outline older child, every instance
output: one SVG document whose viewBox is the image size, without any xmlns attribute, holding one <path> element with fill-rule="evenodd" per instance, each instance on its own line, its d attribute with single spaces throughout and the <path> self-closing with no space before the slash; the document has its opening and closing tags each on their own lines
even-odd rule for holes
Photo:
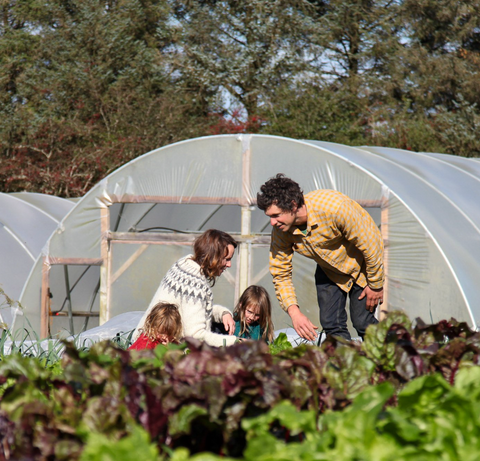
<svg viewBox="0 0 480 461">
<path fill-rule="evenodd" d="M 271 316 L 271 304 L 269 296 L 267 292 L 263 287 L 252 285 L 247 288 L 241 296 L 234 310 L 235 329 L 234 336 L 245 339 L 262 340 L 268 343 L 273 342 L 274 329 Z"/>
<path fill-rule="evenodd" d="M 153 349 L 159 344 L 165 345 L 172 342 L 178 342 L 182 335 L 182 326 L 180 314 L 177 306 L 174 304 L 158 302 L 151 310 L 146 318 L 139 337 L 129 348 L 130 350 Z"/>
</svg>

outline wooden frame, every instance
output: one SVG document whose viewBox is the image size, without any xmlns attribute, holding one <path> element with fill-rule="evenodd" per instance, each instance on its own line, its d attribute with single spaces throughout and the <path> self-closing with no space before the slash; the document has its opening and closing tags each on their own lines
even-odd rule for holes
<svg viewBox="0 0 480 461">
<path fill-rule="evenodd" d="M 110 317 L 111 286 L 118 278 L 147 247 L 142 248 L 113 275 L 111 273 L 111 245 L 116 243 L 131 244 L 139 244 L 144 246 L 161 244 L 166 245 L 191 243 L 196 238 L 196 234 L 145 233 L 125 232 L 110 232 L 110 218 L 109 207 L 104 207 L 101 213 L 101 258 L 97 259 L 81 258 L 53 258 L 45 257 L 42 269 L 41 326 L 41 337 L 47 337 L 50 326 L 50 293 L 49 282 L 50 266 L 55 265 L 85 265 L 100 266 L 100 304 L 99 323 L 104 324 Z M 251 205 L 242 205 L 240 200 L 228 201 L 228 205 L 241 205 L 242 221 L 241 235 L 235 235 L 236 240 L 240 243 L 239 256 L 239 272 L 240 276 L 237 291 L 240 292 L 248 286 L 250 282 L 249 270 L 252 246 L 269 246 L 271 236 L 251 234 Z M 357 200 L 362 207 L 381 208 L 381 231 L 385 247 L 384 267 L 386 275 L 388 271 L 388 200 Z M 196 203 L 225 204 L 225 201 L 219 198 L 209 199 L 202 198 L 198 202 L 195 198 L 187 203 Z M 388 310 L 388 277 L 386 277 L 384 288 L 384 301 L 382 305 L 382 311 Z M 171 197 L 148 197 L 154 203 L 171 203 Z M 144 203 L 143 197 L 130 196 L 127 201 L 114 203 Z M 237 298 L 240 293 L 236 293 Z M 380 314 L 381 319 L 384 314 Z"/>
<path fill-rule="evenodd" d="M 388 278 L 389 248 L 389 201 L 387 197 L 382 201 L 381 208 L 381 228 L 380 228 L 384 244 L 384 272 L 385 276 L 383 298 L 383 302 L 379 310 L 378 314 L 379 320 L 383 319 L 388 311 L 389 280 Z"/>
<path fill-rule="evenodd" d="M 49 284 L 51 266 L 56 265 L 61 265 L 66 266 L 73 265 L 100 266 L 104 263 L 102 259 L 83 258 L 50 258 L 47 256 L 43 258 L 42 271 L 41 304 L 40 332 L 41 338 L 45 338 L 49 335 L 51 315 L 50 308 L 50 282 Z"/>
</svg>

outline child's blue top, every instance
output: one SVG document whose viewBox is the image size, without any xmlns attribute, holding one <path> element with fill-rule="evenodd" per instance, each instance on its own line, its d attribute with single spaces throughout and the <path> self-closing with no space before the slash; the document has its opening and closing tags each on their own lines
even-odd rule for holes
<svg viewBox="0 0 480 461">
<path fill-rule="evenodd" d="M 241 338 L 247 339 L 258 340 L 262 340 L 262 336 L 264 331 L 257 322 L 249 326 L 247 324 L 247 328 L 244 333 L 240 335 L 241 327 L 241 322 L 236 320 L 235 325 L 236 325 L 234 335 Z"/>
</svg>

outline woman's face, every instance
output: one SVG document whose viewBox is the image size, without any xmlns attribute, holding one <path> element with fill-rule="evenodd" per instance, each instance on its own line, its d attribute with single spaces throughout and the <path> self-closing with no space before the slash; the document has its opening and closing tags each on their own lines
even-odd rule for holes
<svg viewBox="0 0 480 461">
<path fill-rule="evenodd" d="M 231 267 L 231 259 L 233 258 L 235 247 L 234 249 L 233 245 L 228 245 L 227 248 L 227 252 L 219 267 L 220 274 L 218 275 L 221 275 L 226 269 Z"/>
</svg>

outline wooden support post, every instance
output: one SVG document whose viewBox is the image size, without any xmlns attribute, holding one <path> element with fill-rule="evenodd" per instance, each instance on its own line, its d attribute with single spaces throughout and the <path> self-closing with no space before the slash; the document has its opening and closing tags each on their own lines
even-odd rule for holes
<svg viewBox="0 0 480 461">
<path fill-rule="evenodd" d="M 110 250 L 109 234 L 110 228 L 110 215 L 108 206 L 101 209 L 101 214 L 100 218 L 101 222 L 101 240 L 100 244 L 101 248 L 101 252 L 102 264 L 100 268 L 100 295 L 99 299 L 100 303 L 99 310 L 100 314 L 99 321 L 99 325 L 101 325 L 110 319 L 110 292 L 111 288 L 110 283 L 110 269 L 111 263 L 110 259 L 111 255 Z"/>
<path fill-rule="evenodd" d="M 239 139 L 242 143 L 242 193 L 241 224 L 241 237 L 245 240 L 240 243 L 239 254 L 239 264 L 238 285 L 236 288 L 236 300 L 249 285 L 250 273 L 250 260 L 251 244 L 248 240 L 251 236 L 251 199 L 250 195 L 251 175 L 251 153 L 250 142 L 251 136 L 247 135 L 242 135 Z"/>
<path fill-rule="evenodd" d="M 55 257 L 49 256 L 49 265 L 53 266 L 54 265 L 62 265 L 69 266 L 71 265 L 76 266 L 80 265 L 91 266 L 101 266 L 103 262 L 101 258 L 71 258 Z"/>
<path fill-rule="evenodd" d="M 381 232 L 384 244 L 384 267 L 385 279 L 384 288 L 383 303 L 381 306 L 381 310 L 379 314 L 379 319 L 382 320 L 386 315 L 381 311 L 388 312 L 388 301 L 389 287 L 388 278 L 389 270 L 388 272 L 389 250 L 389 203 L 388 198 L 385 197 L 382 202 L 381 211 Z"/>
<path fill-rule="evenodd" d="M 238 295 L 239 297 L 249 285 L 251 243 L 245 241 L 240 243 L 239 256 L 239 278 Z M 242 236 L 244 237 L 251 234 L 251 211 L 249 206 L 241 207 L 241 216 Z"/>
<path fill-rule="evenodd" d="M 50 265 L 48 261 L 46 255 L 43 259 L 42 270 L 42 277 L 41 300 L 41 306 L 40 329 L 40 335 L 42 339 L 49 337 L 50 309 L 50 294 L 49 283 Z"/>
</svg>

